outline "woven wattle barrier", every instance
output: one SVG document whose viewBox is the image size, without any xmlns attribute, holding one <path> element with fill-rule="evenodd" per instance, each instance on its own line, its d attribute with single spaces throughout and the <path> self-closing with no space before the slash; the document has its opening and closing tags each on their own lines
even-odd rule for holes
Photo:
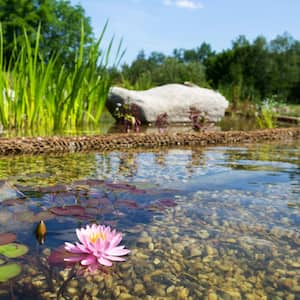
<svg viewBox="0 0 300 300">
<path fill-rule="evenodd" d="M 87 136 L 71 137 L 37 137 L 5 138 L 0 138 L 0 155 L 51 153 L 78 152 L 81 151 L 105 151 L 138 148 L 155 148 L 165 146 L 197 146 L 216 145 L 246 143 L 257 143 L 266 141 L 300 139 L 300 127 L 293 127 L 291 128 L 285 128 L 269 129 L 249 131 L 228 131 L 224 132 L 220 131 L 214 132 L 192 132 L 188 133 L 160 134 L 131 133 Z"/>
</svg>

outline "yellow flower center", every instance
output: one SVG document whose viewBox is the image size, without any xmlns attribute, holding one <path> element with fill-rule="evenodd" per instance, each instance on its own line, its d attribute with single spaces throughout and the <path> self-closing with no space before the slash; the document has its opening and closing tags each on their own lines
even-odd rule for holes
<svg viewBox="0 0 300 300">
<path fill-rule="evenodd" d="M 89 236 L 90 242 L 94 243 L 99 239 L 106 240 L 106 237 L 104 233 L 100 232 L 96 233 L 93 233 Z"/>
</svg>

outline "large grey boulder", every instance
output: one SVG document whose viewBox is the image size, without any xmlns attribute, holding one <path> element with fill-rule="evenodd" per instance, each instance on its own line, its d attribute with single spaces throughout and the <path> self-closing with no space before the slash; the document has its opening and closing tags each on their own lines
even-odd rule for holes
<svg viewBox="0 0 300 300">
<path fill-rule="evenodd" d="M 229 103 L 221 94 L 210 89 L 202 88 L 192 84 L 184 83 L 186 84 L 169 84 L 143 91 L 138 91 L 128 90 L 124 88 L 116 87 L 111 87 L 107 103 L 107 107 L 113 115 L 117 108 L 124 104 L 135 104 L 139 114 L 139 119 L 144 123 L 155 122 L 157 116 L 163 113 L 168 113 L 168 121 L 171 123 L 182 123 L 191 122 L 190 117 L 190 113 L 191 109 L 202 113 L 207 121 L 212 122 L 219 121 L 224 115 Z"/>
</svg>

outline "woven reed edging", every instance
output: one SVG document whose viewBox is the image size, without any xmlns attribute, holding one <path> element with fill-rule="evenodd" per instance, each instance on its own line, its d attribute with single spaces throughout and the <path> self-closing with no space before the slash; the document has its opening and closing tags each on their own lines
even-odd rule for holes
<svg viewBox="0 0 300 300">
<path fill-rule="evenodd" d="M 21 154 L 56 153 L 85 151 L 96 150 L 100 151 L 119 150 L 132 148 L 170 146 L 184 146 L 199 145 L 203 146 L 210 145 L 233 144 L 238 143 L 256 143 L 262 141 L 282 140 L 291 139 L 300 139 L 300 127 L 295 127 L 291 128 L 285 128 L 258 130 L 245 132 L 241 131 L 215 132 L 197 132 L 169 134 L 146 134 L 142 133 L 136 134 L 117 134 L 89 136 L 75 137 L 45 137 L 23 138 L 0 138 L 0 155 Z"/>
</svg>

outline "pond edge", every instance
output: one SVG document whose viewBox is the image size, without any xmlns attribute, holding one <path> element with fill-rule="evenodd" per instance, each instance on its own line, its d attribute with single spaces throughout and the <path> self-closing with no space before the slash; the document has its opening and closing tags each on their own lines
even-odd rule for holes
<svg viewBox="0 0 300 300">
<path fill-rule="evenodd" d="M 32 154 L 53 153 L 61 153 L 87 151 L 105 151 L 140 148 L 154 148 L 166 146 L 198 146 L 217 145 L 247 143 L 258 143 L 264 141 L 287 140 L 300 139 L 300 127 L 291 127 L 289 128 L 284 128 L 268 129 L 248 131 L 219 131 L 172 133 L 153 133 L 149 134 L 143 133 L 129 133 L 68 137 L 52 136 L 54 137 L 30 137 L 8 138 L 0 138 L 0 155 Z"/>
</svg>

